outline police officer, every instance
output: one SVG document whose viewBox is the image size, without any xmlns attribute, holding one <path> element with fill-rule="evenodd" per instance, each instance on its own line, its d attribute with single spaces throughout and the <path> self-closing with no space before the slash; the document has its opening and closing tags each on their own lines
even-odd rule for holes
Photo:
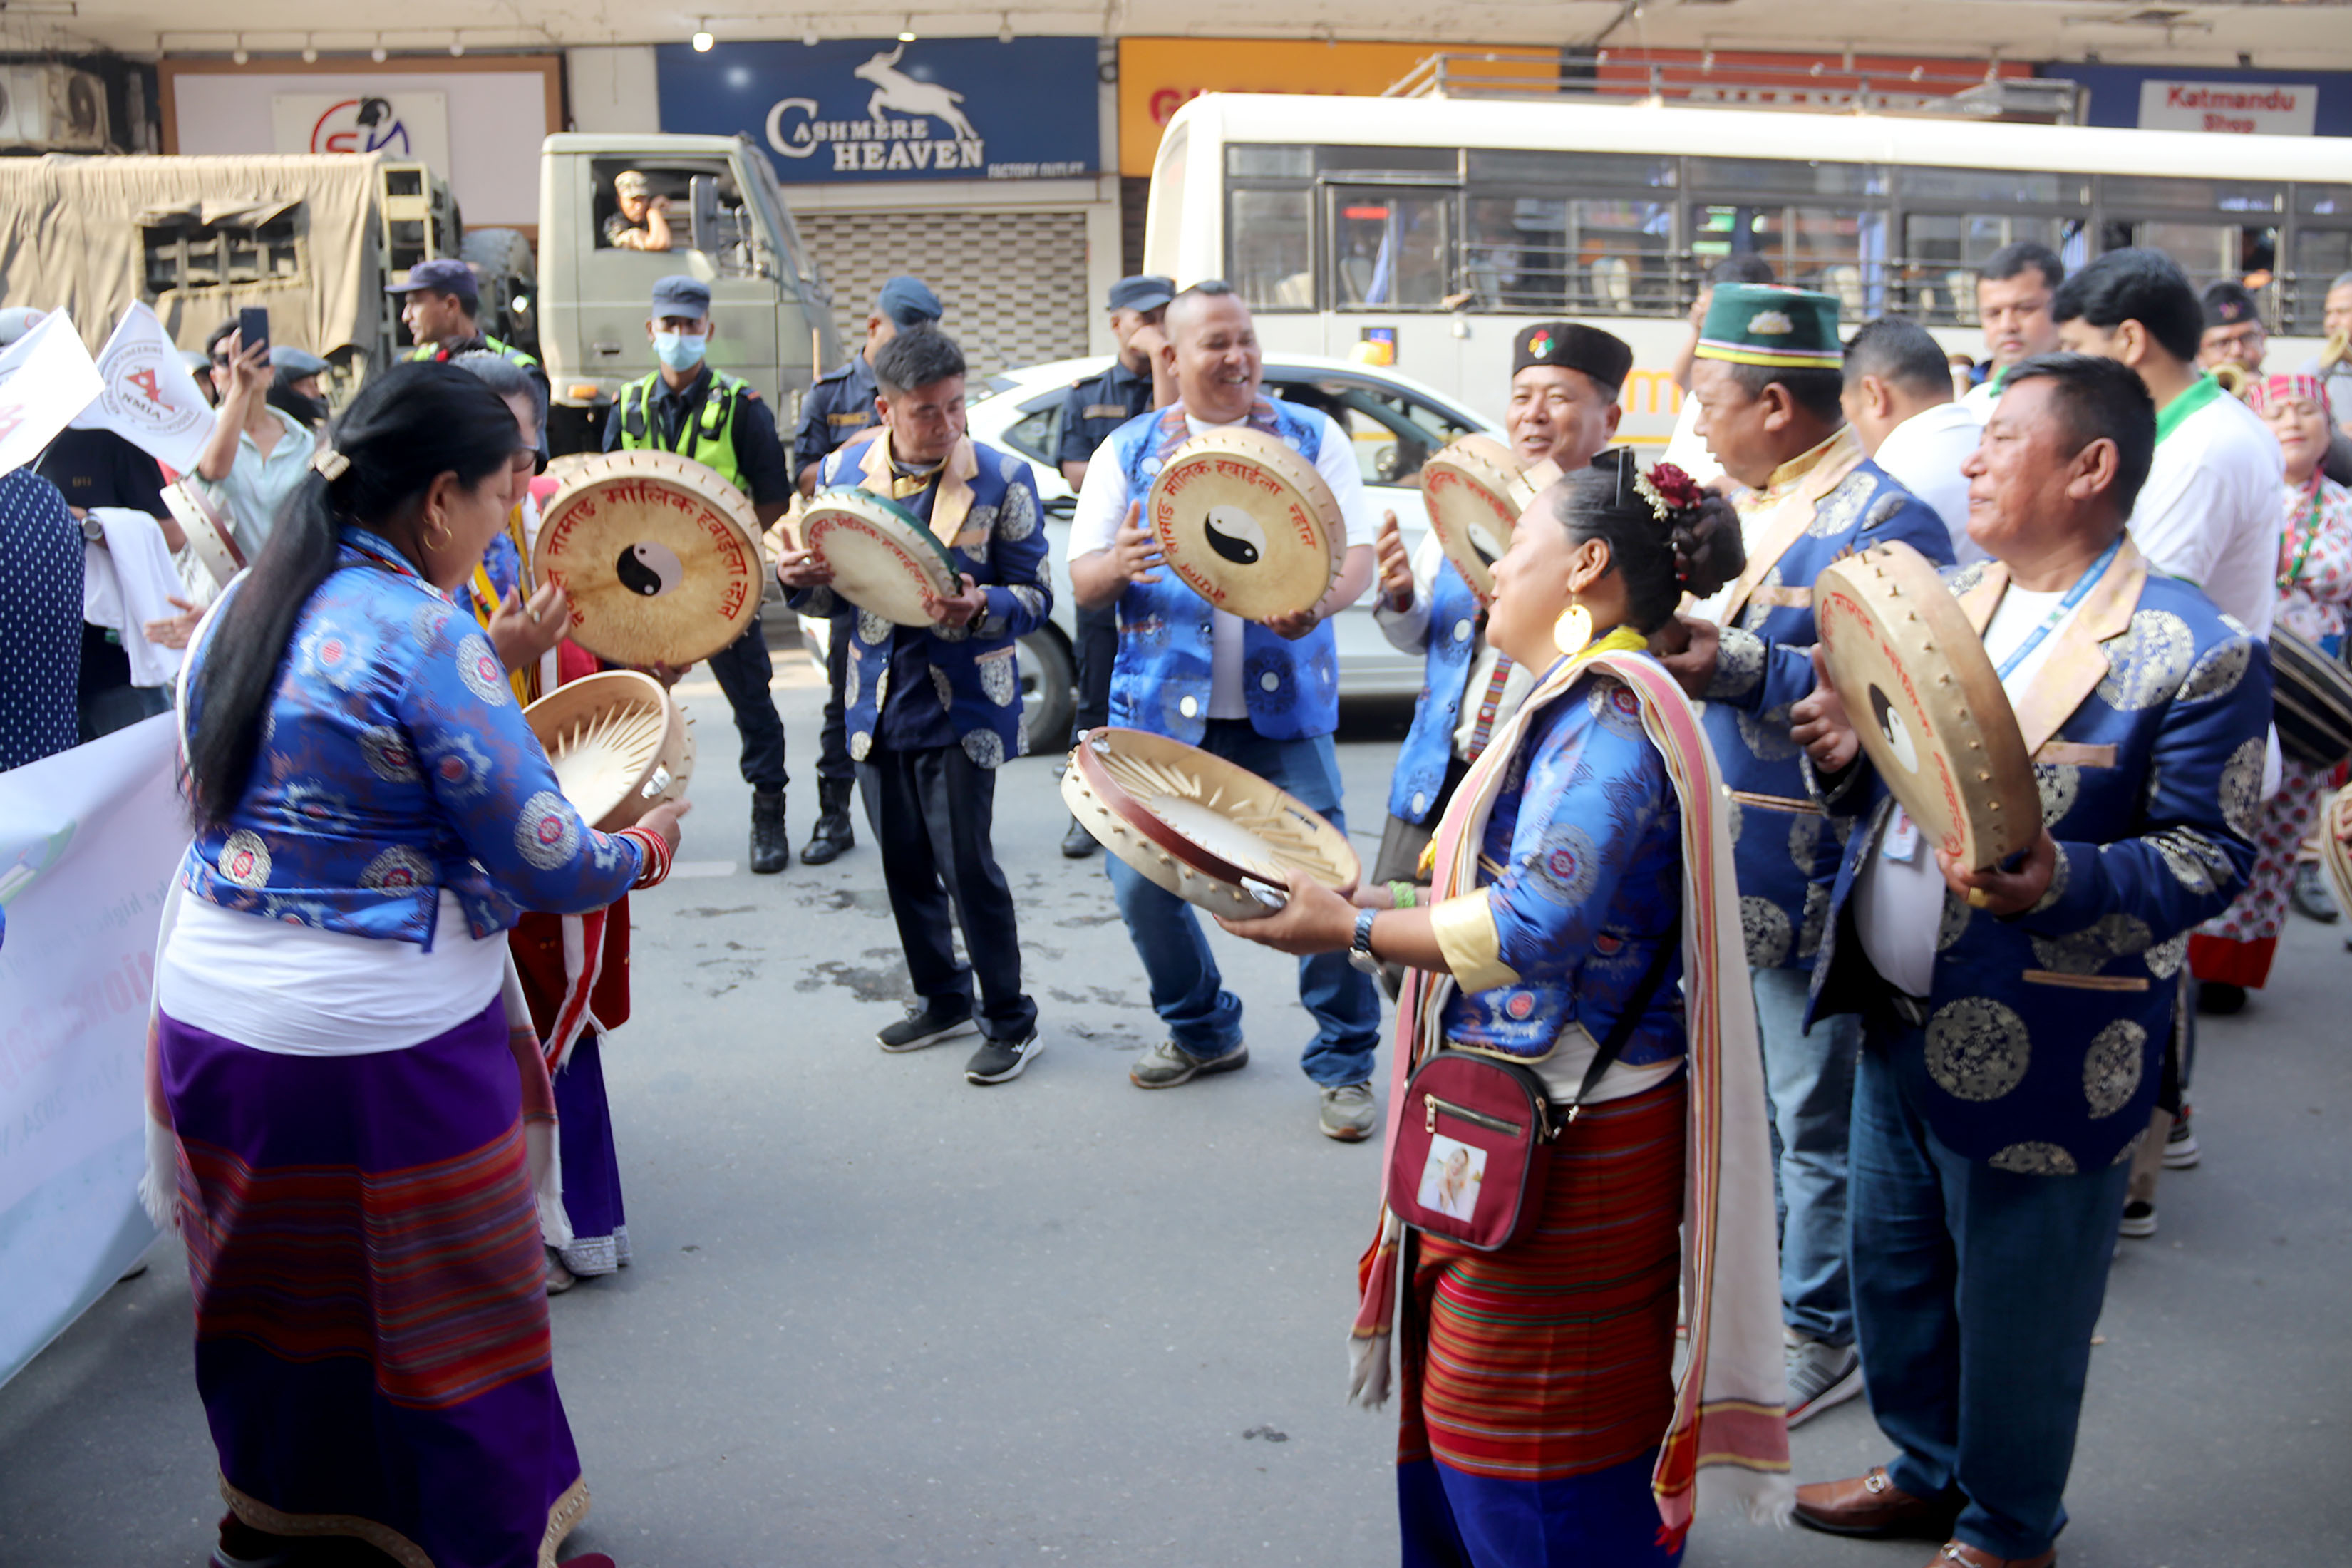
<svg viewBox="0 0 2352 1568">
<path fill-rule="evenodd" d="M 944 309 L 934 292 L 919 279 L 901 275 L 887 281 L 867 321 L 867 337 L 859 353 L 843 366 L 817 378 L 803 398 L 793 456 L 793 468 L 802 495 L 814 494 L 824 459 L 877 424 L 873 355 L 901 331 L 939 322 Z M 838 608 L 832 614 L 828 654 L 829 695 L 824 711 L 817 768 L 821 814 L 801 857 L 805 864 L 826 864 L 856 844 L 849 808 L 856 771 L 847 746 L 844 696 L 856 612 Z"/>
<path fill-rule="evenodd" d="M 1097 449 L 1121 425 L 1155 405 L 1151 360 L 1136 340 L 1140 328 L 1160 326 L 1174 292 L 1171 279 L 1161 276 L 1141 275 L 1118 279 L 1108 293 L 1110 327 L 1119 348 L 1112 364 L 1097 376 L 1073 384 L 1064 401 L 1059 426 L 1058 465 L 1074 495 L 1082 489 L 1087 465 Z M 1112 669 L 1118 654 L 1116 604 L 1076 609 L 1077 697 L 1071 744 L 1084 731 L 1107 724 Z M 1060 848 L 1066 858 L 1084 858 L 1098 847 L 1092 834 L 1074 818 Z"/>
<path fill-rule="evenodd" d="M 471 266 L 455 258 L 435 258 L 413 267 L 404 280 L 385 285 L 385 293 L 406 296 L 400 314 L 416 345 L 408 357 L 416 361 L 449 361 L 465 353 L 484 350 L 496 353 L 545 382 L 545 372 L 536 358 L 521 349 L 485 334 L 478 326 L 478 286 Z"/>
<path fill-rule="evenodd" d="M 647 331 L 660 368 L 622 390 L 605 426 L 605 450 L 658 449 L 684 455 L 716 470 L 749 497 L 763 530 L 783 514 L 792 493 L 791 473 L 771 410 L 748 384 L 705 363 L 711 329 L 709 287 L 690 276 L 668 276 L 655 283 Z M 761 616 L 755 614 L 742 636 L 707 661 L 731 707 L 741 742 L 741 775 L 753 788 L 749 865 L 755 873 L 779 873 L 791 860 L 784 817 L 785 736 L 770 689 L 772 670 Z"/>
</svg>

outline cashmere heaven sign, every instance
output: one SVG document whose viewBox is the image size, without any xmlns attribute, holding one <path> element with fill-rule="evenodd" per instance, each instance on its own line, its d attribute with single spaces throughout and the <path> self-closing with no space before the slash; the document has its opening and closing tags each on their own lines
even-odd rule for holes
<svg viewBox="0 0 2352 1568">
<path fill-rule="evenodd" d="M 97 1300 L 157 1237 L 136 1194 L 144 1165 L 143 1068 L 155 943 L 166 890 L 190 835 L 174 783 L 174 718 L 167 713 L 44 760 L 0 774 L 0 1384 L 5 1384 Z"/>
</svg>

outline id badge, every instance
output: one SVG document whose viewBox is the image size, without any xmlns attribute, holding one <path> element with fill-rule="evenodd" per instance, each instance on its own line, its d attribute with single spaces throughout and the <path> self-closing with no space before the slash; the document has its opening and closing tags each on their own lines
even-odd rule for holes
<svg viewBox="0 0 2352 1568">
<path fill-rule="evenodd" d="M 1916 862 L 1920 846 L 1920 835 L 1916 823 L 1909 818 L 1906 811 L 1898 805 L 1883 836 L 1881 848 L 1882 857 L 1890 861 L 1906 864 Z"/>
</svg>

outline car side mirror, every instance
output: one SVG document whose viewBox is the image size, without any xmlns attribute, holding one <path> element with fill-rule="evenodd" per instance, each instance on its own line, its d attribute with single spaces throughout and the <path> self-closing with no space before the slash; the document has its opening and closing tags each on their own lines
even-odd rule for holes
<svg viewBox="0 0 2352 1568">
<path fill-rule="evenodd" d="M 690 241 L 692 248 L 708 255 L 715 254 L 719 247 L 718 198 L 718 181 L 714 175 L 694 175 L 689 184 Z"/>
</svg>

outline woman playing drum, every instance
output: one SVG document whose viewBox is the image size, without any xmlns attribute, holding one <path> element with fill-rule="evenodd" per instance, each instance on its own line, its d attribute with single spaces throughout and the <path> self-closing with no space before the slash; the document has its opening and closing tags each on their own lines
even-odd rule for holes
<svg viewBox="0 0 2352 1568">
<path fill-rule="evenodd" d="M 1669 468 L 1643 477 L 1628 453 L 1613 452 L 1542 491 L 1519 520 L 1496 578 L 1487 635 L 1508 658 L 1547 673 L 1456 791 L 1433 843 L 1433 887 L 1392 883 L 1347 898 L 1302 880 L 1280 912 L 1225 929 L 1294 953 L 1333 951 L 1412 966 L 1400 1013 L 1395 1084 L 1434 1052 L 1465 1049 L 1529 1064 L 1556 1104 L 1570 1098 L 1621 1013 L 1642 1009 L 1620 1053 L 1555 1140 L 1531 1227 L 1493 1252 L 1400 1229 L 1391 1215 L 1366 1261 L 1356 1392 L 1370 1405 L 1385 1397 L 1391 1329 L 1404 1351 L 1399 1481 L 1405 1563 L 1486 1568 L 1675 1562 L 1700 1492 L 1770 1514 L 1789 1505 L 1782 1373 L 1761 1078 L 1719 784 L 1690 704 L 1643 647 L 1685 591 L 1704 596 L 1738 575 L 1743 559 L 1733 510 Z M 1678 1287 L 1687 1300 L 1691 1363 L 1678 1393 L 1673 1374 Z M 1391 1140 L 1403 1107 L 1391 1091 Z"/>
<path fill-rule="evenodd" d="M 2328 447 L 2332 415 L 2324 384 L 2314 374 L 2276 374 L 2254 383 L 2246 399 L 2278 437 L 2284 456 L 2284 509 L 2275 622 L 2320 647 L 2331 658 L 2341 658 L 2352 601 L 2352 494 L 2321 471 Z M 2317 768 L 2291 755 L 2284 757 L 2282 785 L 2263 805 L 2254 835 L 2258 855 L 2248 886 L 2228 911 L 2191 938 L 2191 961 L 2203 983 L 2201 1006 L 2229 1008 L 2266 980 L 2284 918 L 2297 859 L 2336 770 Z"/>
<path fill-rule="evenodd" d="M 544 1564 L 587 1505 L 577 1458 L 552 1377 L 540 1226 L 526 1168 L 520 1079 L 503 1002 L 508 932 L 520 909 L 596 910 L 666 868 L 677 840 L 677 805 L 617 836 L 596 833 L 564 799 L 485 635 L 455 601 L 506 515 L 519 478 L 517 422 L 483 384 L 451 365 L 399 365 L 359 395 L 281 512 L 251 573 L 226 593 L 184 677 L 188 793 L 198 830 L 178 877 L 159 972 L 150 1068 L 150 1208 L 174 1186 L 195 1301 L 197 1376 L 230 1504 L 215 1563 L 271 1560 L 297 1536 L 355 1535 L 401 1562 L 484 1568 Z"/>
</svg>

